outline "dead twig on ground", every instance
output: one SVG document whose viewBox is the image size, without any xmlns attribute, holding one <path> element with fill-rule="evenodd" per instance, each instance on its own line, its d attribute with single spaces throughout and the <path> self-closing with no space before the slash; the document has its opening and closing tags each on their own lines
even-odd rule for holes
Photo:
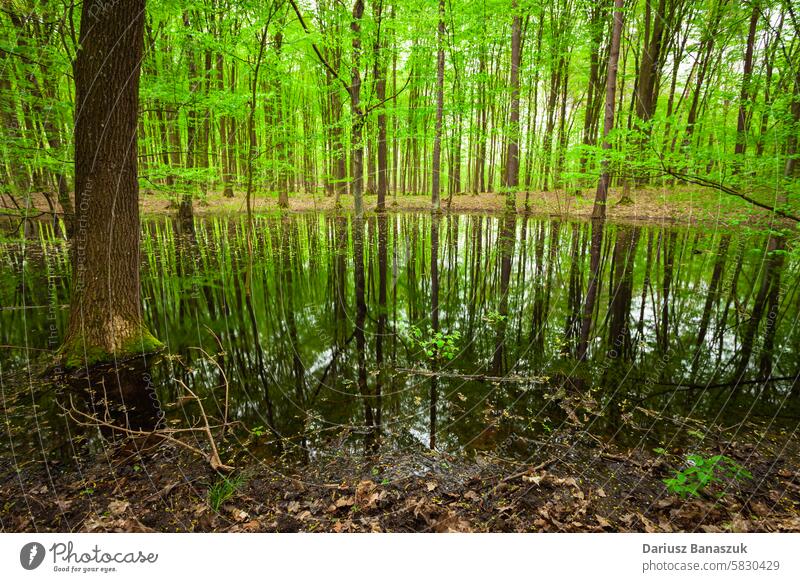
<svg viewBox="0 0 800 582">
<path fill-rule="evenodd" d="M 527 376 L 509 375 L 500 377 L 481 374 L 463 374 L 454 372 L 438 371 L 410 368 L 396 368 L 397 371 L 406 373 L 428 377 L 449 378 L 465 380 L 493 382 L 522 383 L 530 383 L 543 384 L 548 380 L 544 377 L 538 376 Z"/>
<path fill-rule="evenodd" d="M 147 438 L 153 437 L 165 440 L 206 459 L 214 471 L 231 471 L 235 468 L 222 463 L 212 434 L 211 427 L 198 397 L 187 387 L 187 389 L 198 401 L 204 422 L 204 426 L 200 428 L 193 427 L 184 429 L 164 428 L 151 430 L 133 429 L 115 424 L 79 410 L 75 406 L 70 395 L 70 408 L 61 407 L 67 416 L 80 426 L 98 428 L 105 428 L 125 435 L 130 437 Z M 206 434 L 212 452 L 207 453 L 199 448 L 185 442 L 175 435 L 187 432 L 202 432 Z M 185 386 L 182 382 L 177 381 Z"/>
</svg>

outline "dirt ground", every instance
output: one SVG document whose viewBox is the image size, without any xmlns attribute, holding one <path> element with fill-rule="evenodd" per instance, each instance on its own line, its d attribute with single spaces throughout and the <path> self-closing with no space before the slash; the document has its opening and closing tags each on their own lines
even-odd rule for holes
<svg viewBox="0 0 800 582">
<path fill-rule="evenodd" d="M 761 442 L 757 451 L 753 444 L 721 440 L 708 446 L 708 454 L 721 450 L 752 470 L 752 479 L 714 485 L 697 498 L 684 498 L 667 492 L 662 479 L 671 476 L 686 451 L 675 450 L 663 455 L 617 449 L 590 439 L 576 444 L 574 433 L 572 446 L 555 444 L 568 440 L 550 439 L 537 448 L 537 459 L 523 464 L 488 456 L 462 457 L 421 449 L 413 453 L 345 454 L 339 442 L 309 463 L 277 459 L 264 463 L 242 448 L 230 461 L 239 468 L 226 476 L 212 471 L 205 461 L 170 444 L 126 439 L 79 463 L 31 463 L 17 471 L 6 465 L 0 473 L 0 498 L 4 499 L 0 521 L 3 531 L 70 531 L 337 532 L 550 532 L 800 531 L 800 475 L 797 452 Z"/>
<path fill-rule="evenodd" d="M 618 220 L 641 220 L 683 223 L 712 222 L 725 224 L 754 223 L 767 223 L 770 219 L 770 213 L 752 206 L 735 197 L 708 189 L 681 186 L 677 187 L 650 187 L 631 191 L 633 205 L 619 205 L 620 192 L 613 188 L 609 194 L 608 218 Z M 524 209 L 527 195 L 531 214 L 588 218 L 592 211 L 594 193 L 591 188 L 580 191 L 520 192 L 517 197 L 517 209 Z M 442 204 L 445 210 L 461 213 L 487 213 L 502 212 L 505 206 L 505 195 L 494 193 L 455 195 L 450 202 L 444 197 Z M 195 197 L 194 210 L 197 216 L 239 213 L 247 211 L 243 193 L 237 193 L 234 198 L 225 198 L 218 192 L 210 192 L 204 197 Z M 140 203 L 143 214 L 147 216 L 171 214 L 175 212 L 175 202 L 166 194 L 142 189 Z M 334 209 L 334 198 L 297 192 L 289 197 L 289 211 L 328 211 Z M 426 195 L 390 195 L 386 202 L 389 211 L 430 211 L 430 197 Z M 45 212 L 50 209 L 46 197 L 40 193 L 33 193 L 28 201 L 0 196 L 0 207 L 13 211 L 30 203 L 30 208 Z M 276 196 L 254 196 L 252 206 L 255 212 L 270 212 L 279 210 Z M 365 208 L 369 211 L 375 208 L 376 196 L 366 195 L 364 200 Z M 341 197 L 341 208 L 352 209 L 352 196 L 346 195 Z"/>
</svg>

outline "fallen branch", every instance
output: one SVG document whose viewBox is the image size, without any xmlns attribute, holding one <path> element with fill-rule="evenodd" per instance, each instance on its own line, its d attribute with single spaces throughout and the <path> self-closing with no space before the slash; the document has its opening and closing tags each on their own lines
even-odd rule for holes
<svg viewBox="0 0 800 582">
<path fill-rule="evenodd" d="M 210 425 L 201 400 L 182 380 L 176 378 L 176 380 L 189 394 L 195 398 L 198 404 L 204 424 L 204 432 L 206 433 L 212 453 L 209 457 L 209 461 L 213 469 L 219 469 L 232 470 L 233 468 L 225 465 L 221 462 L 216 444 L 212 434 Z"/>
<path fill-rule="evenodd" d="M 226 432 L 228 423 L 229 399 L 229 382 L 222 366 L 201 347 L 193 347 L 189 349 L 195 349 L 199 351 L 216 366 L 220 373 L 225 387 L 225 399 L 223 415 L 223 434 Z M 221 343 L 215 334 L 206 326 L 212 334 L 217 340 L 221 347 Z M 181 382 L 190 393 L 192 392 Z"/>
<path fill-rule="evenodd" d="M 233 471 L 233 467 L 223 464 L 220 459 L 216 445 L 211 432 L 211 428 L 200 403 L 201 412 L 205 421 L 205 426 L 201 428 L 167 429 L 143 430 L 119 426 L 77 409 L 70 395 L 70 408 L 61 407 L 67 416 L 80 426 L 97 428 L 102 427 L 118 432 L 130 437 L 148 438 L 153 437 L 163 439 L 202 457 L 208 461 L 212 469 L 216 471 Z M 212 451 L 210 455 L 199 448 L 189 444 L 178 438 L 174 435 L 180 433 L 200 431 L 207 435 Z M 190 389 L 189 392 L 197 398 Z"/>
<path fill-rule="evenodd" d="M 482 374 L 462 374 L 454 372 L 436 371 L 412 368 L 396 368 L 397 371 L 421 376 L 430 377 L 452 378 L 471 381 L 501 382 L 522 383 L 530 383 L 543 384 L 547 381 L 541 376 L 526 376 L 510 375 L 501 377 Z"/>
<path fill-rule="evenodd" d="M 727 194 L 740 198 L 753 205 L 793 221 L 800 222 L 800 217 L 784 211 L 780 209 L 758 201 L 743 193 L 717 182 L 698 176 L 684 174 L 671 169 L 666 166 L 662 159 L 662 166 L 665 173 L 673 177 L 686 182 L 705 187 L 716 189 Z"/>
<path fill-rule="evenodd" d="M 558 458 L 551 458 L 533 467 L 530 467 L 524 471 L 519 472 L 506 477 L 500 481 L 504 483 L 531 474 L 536 473 L 549 467 L 559 460 Z"/>
</svg>

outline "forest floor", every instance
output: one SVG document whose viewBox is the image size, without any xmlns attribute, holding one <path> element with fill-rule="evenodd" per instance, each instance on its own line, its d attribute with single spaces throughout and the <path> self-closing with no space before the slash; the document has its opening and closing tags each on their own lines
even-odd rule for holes
<svg viewBox="0 0 800 582">
<path fill-rule="evenodd" d="M 752 471 L 752 478 L 710 485 L 698 498 L 683 498 L 667 492 L 662 479 L 672 476 L 687 451 L 676 449 L 658 454 L 645 450 L 621 450 L 578 431 L 537 445 L 537 458 L 526 465 L 479 453 L 478 457 L 456 456 L 429 450 L 359 454 L 344 452 L 346 435 L 306 464 L 278 458 L 264 463 L 242 449 L 228 459 L 240 468 L 228 477 L 217 473 L 204 461 L 168 443 L 123 440 L 92 457 L 84 457 L 78 468 L 74 463 L 29 463 L 20 467 L 0 466 L 0 498 L 4 499 L 0 520 L 3 531 L 62 531 L 345 532 L 554 532 L 659 532 L 696 531 L 701 532 L 800 531 L 800 466 L 796 440 L 726 440 L 721 434 L 703 441 L 701 453 L 723 452 Z"/>
<path fill-rule="evenodd" d="M 726 224 L 739 224 L 743 222 L 758 224 L 770 222 L 771 213 L 753 206 L 738 198 L 711 190 L 694 187 L 653 188 L 631 190 L 632 205 L 618 205 L 621 192 L 611 188 L 607 210 L 609 219 L 628 221 L 659 221 L 683 223 L 712 222 Z M 586 189 L 578 195 L 576 191 L 529 192 L 528 197 L 531 214 L 579 218 L 590 218 L 594 200 L 594 189 Z M 505 195 L 496 193 L 456 194 L 449 203 L 447 197 L 442 198 L 442 208 L 456 213 L 492 213 L 503 212 L 505 208 Z M 246 212 L 245 196 L 226 198 L 218 193 L 209 193 L 207 197 L 195 201 L 195 212 L 199 215 L 207 215 Z M 289 196 L 289 209 L 293 211 L 329 211 L 334 209 L 335 200 L 331 197 L 299 193 Z M 430 211 L 430 195 L 389 195 L 386 202 L 389 211 Z M 174 203 L 159 193 L 141 198 L 142 209 L 145 214 L 156 215 L 174 212 Z M 255 197 L 252 201 L 254 212 L 271 212 L 279 209 L 276 196 Z M 374 210 L 377 200 L 375 195 L 364 195 L 364 209 Z M 352 196 L 344 195 L 340 202 L 343 208 L 353 208 Z M 522 210 L 525 206 L 526 192 L 517 194 L 517 209 Z"/>
<path fill-rule="evenodd" d="M 679 223 L 717 223 L 725 225 L 752 224 L 769 225 L 772 214 L 731 195 L 692 186 L 650 187 L 632 190 L 633 205 L 618 204 L 621 192 L 612 188 L 609 196 L 608 217 L 615 220 L 628 221 L 659 221 Z M 594 193 L 593 189 L 584 189 L 579 196 L 575 191 L 530 192 L 528 196 L 531 214 L 557 216 L 569 218 L 589 218 L 592 212 Z M 456 195 L 452 199 L 448 210 L 458 213 L 489 213 L 502 212 L 505 207 L 505 195 L 494 193 Z M 238 192 L 234 198 L 224 198 L 220 192 L 209 192 L 206 196 L 194 198 L 194 211 L 197 216 L 241 213 L 247 211 L 244 195 Z M 155 216 L 175 213 L 175 201 L 163 192 L 143 190 L 139 200 L 144 215 Z M 334 198 L 322 195 L 298 193 L 289 197 L 289 211 L 329 211 L 334 209 Z M 386 202 L 389 211 L 430 211 L 430 195 L 390 195 Z M 276 195 L 254 196 L 252 205 L 255 212 L 273 212 L 279 210 Z M 49 209 L 46 197 L 41 194 L 31 194 L 30 208 L 45 212 Z M 0 207 L 10 210 L 16 207 L 6 195 L 0 198 Z M 367 211 L 375 208 L 376 196 L 366 195 L 364 201 Z M 346 195 L 341 198 L 342 208 L 352 208 L 352 196 Z M 517 209 L 524 209 L 526 194 L 522 192 L 517 195 Z M 443 209 L 448 209 L 448 198 L 442 200 Z"/>
</svg>

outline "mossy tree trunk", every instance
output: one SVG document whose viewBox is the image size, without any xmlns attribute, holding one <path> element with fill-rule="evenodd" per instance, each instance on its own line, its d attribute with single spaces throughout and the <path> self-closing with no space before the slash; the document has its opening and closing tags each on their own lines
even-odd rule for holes
<svg viewBox="0 0 800 582">
<path fill-rule="evenodd" d="M 161 345 L 147 330 L 142 319 L 139 272 L 140 231 L 137 171 L 137 113 L 140 65 L 142 53 L 145 0 L 120 0 L 111 6 L 100 0 L 85 0 L 81 19 L 80 48 L 77 54 L 75 69 L 76 97 L 75 126 L 76 204 L 77 216 L 72 254 L 73 273 L 69 323 L 61 354 L 66 367 L 79 367 L 158 349 Z"/>
</svg>

